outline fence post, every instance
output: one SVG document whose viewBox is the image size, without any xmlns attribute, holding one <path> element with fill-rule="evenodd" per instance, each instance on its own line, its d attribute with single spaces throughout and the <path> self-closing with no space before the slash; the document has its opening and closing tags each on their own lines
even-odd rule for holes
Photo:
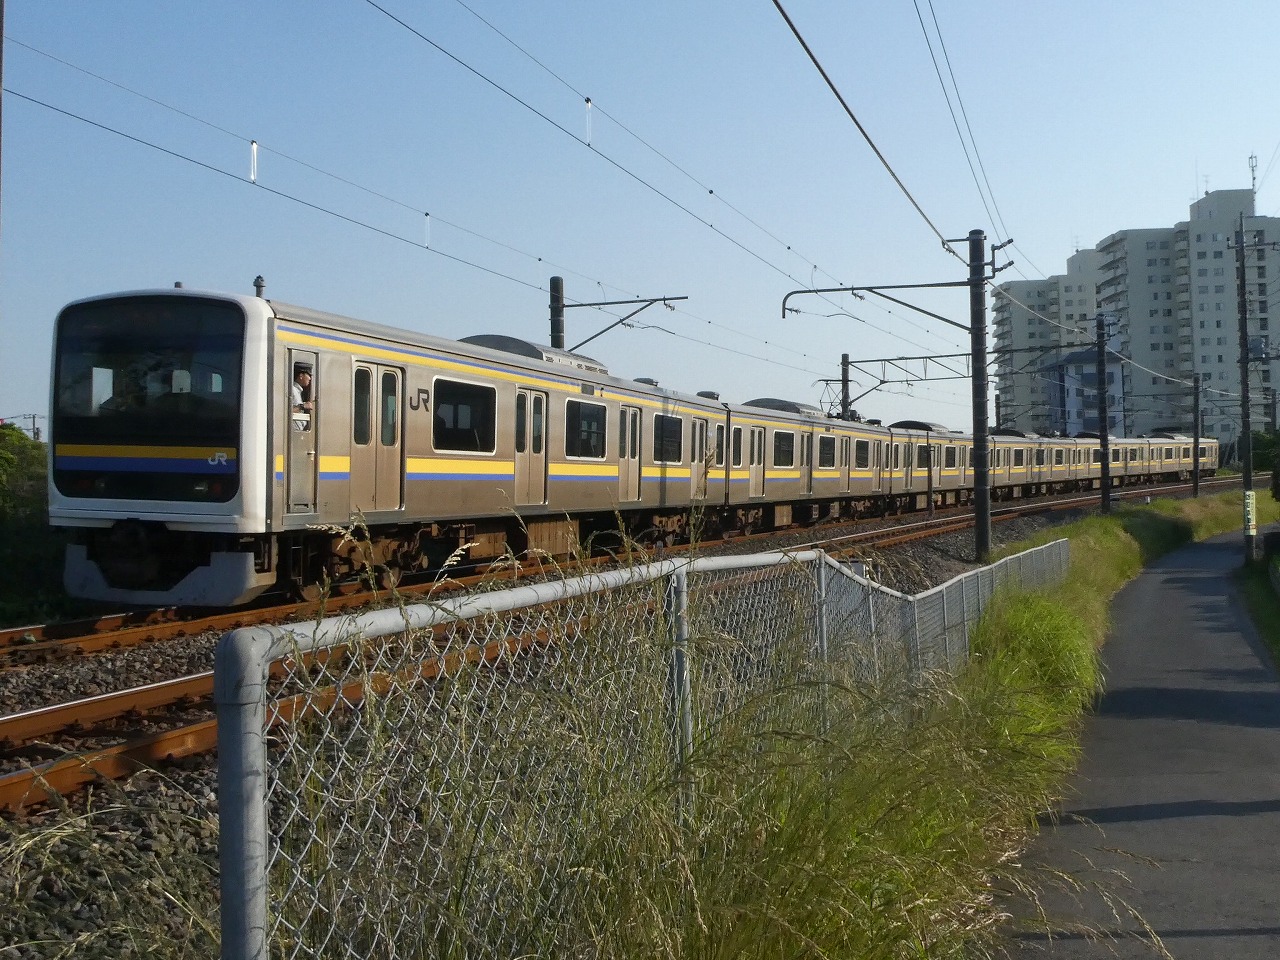
<svg viewBox="0 0 1280 960">
<path fill-rule="evenodd" d="M 817 569 L 817 630 L 818 654 L 821 661 L 825 664 L 828 659 L 828 650 L 827 569 L 824 555 L 816 561 Z"/>
<path fill-rule="evenodd" d="M 869 581 L 860 581 L 867 607 L 872 656 L 871 665 L 873 674 L 872 678 L 873 682 L 879 682 L 881 678 L 881 672 L 879 668 L 879 661 L 880 643 L 878 634 L 875 602 L 876 592 Z"/>
<path fill-rule="evenodd" d="M 268 826 L 266 806 L 267 756 L 265 734 L 266 706 L 266 681 L 270 642 L 260 629 L 246 628 L 224 635 L 216 648 L 214 696 L 217 711 L 221 960 L 264 960 L 267 956 L 267 921 Z"/>
<path fill-rule="evenodd" d="M 691 804 L 691 786 L 685 779 L 685 768 L 693 750 L 693 731 L 691 693 L 688 663 L 688 587 L 686 571 L 682 569 L 673 573 L 668 580 L 665 601 L 666 618 L 672 641 L 668 683 L 675 757 L 686 806 Z"/>
<path fill-rule="evenodd" d="M 941 591 L 942 607 L 944 656 L 949 674 L 955 672 L 952 660 L 951 626 L 948 615 L 949 611 L 947 600 L 947 589 L 945 588 Z"/>
</svg>

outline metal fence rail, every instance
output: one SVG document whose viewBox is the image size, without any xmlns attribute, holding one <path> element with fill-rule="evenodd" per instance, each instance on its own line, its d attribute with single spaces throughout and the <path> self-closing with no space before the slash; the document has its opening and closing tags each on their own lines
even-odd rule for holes
<svg viewBox="0 0 1280 960">
<path fill-rule="evenodd" d="M 678 823 L 692 825 L 700 813 L 694 785 L 680 779 L 689 757 L 727 729 L 750 732 L 781 721 L 819 733 L 827 722 L 823 682 L 882 684 L 957 669 L 967 659 L 970 631 L 995 590 L 1008 583 L 1030 588 L 1057 581 L 1068 567 L 1068 542 L 1062 539 L 909 598 L 865 579 L 819 551 L 674 561 L 290 627 L 241 629 L 223 636 L 216 654 L 215 691 L 218 712 L 222 957 L 236 958 L 561 955 L 559 932 L 582 922 L 603 862 L 620 872 L 618 810 L 628 810 L 627 830 L 647 822 L 637 811 L 658 804 L 652 784 L 672 785 Z M 617 802 L 602 810 L 601 795 Z"/>
</svg>

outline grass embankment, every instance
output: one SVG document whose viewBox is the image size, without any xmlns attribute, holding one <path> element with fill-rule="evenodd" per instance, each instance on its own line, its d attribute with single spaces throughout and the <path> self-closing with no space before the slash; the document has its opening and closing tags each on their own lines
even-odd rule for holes
<svg viewBox="0 0 1280 960">
<path fill-rule="evenodd" d="M 704 730 L 682 776 L 672 775 L 663 723 L 638 726 L 631 753 L 649 762 L 620 768 L 599 733 L 635 718 L 640 687 L 626 687 L 631 699 L 607 695 L 635 676 L 602 658 L 600 671 L 574 695 L 529 700 L 521 726 L 480 708 L 471 716 L 459 700 L 431 729 L 432 743 L 484 742 L 487 761 L 506 777 L 466 776 L 445 751 L 425 776 L 496 812 L 479 837 L 451 839 L 414 804 L 404 810 L 411 862 L 459 863 L 425 886 L 397 874 L 392 850 L 380 855 L 381 872 L 341 878 L 400 916 L 423 920 L 397 932 L 403 956 L 589 956 L 605 958 L 977 957 L 996 941 L 1000 894 L 1029 884 L 1015 857 L 1077 759 L 1079 725 L 1098 687 L 1095 651 L 1106 635 L 1108 598 L 1148 560 L 1188 540 L 1240 525 L 1239 495 L 1200 501 L 1157 501 L 1045 534 L 1072 537 L 1072 571 L 1052 592 L 998 597 L 972 641 L 972 661 L 958 678 L 937 678 L 916 689 L 786 669 L 775 685 Z M 25 937 L 75 930 L 79 955 L 102 955 L 144 945 L 151 957 L 209 956 L 217 903 L 207 854 L 203 885 L 186 883 L 167 898 L 173 859 L 126 857 L 94 836 L 94 818 L 64 823 L 51 840 L 24 825 L 0 834 L 0 890 Z M 150 816 L 141 831 L 157 850 L 190 849 L 189 823 L 158 829 Z M 367 811 L 386 817 L 399 797 L 378 786 Z M 1260 523 L 1275 519 L 1278 508 L 1264 495 Z M 388 768 L 376 754 L 360 765 L 367 774 Z M 811 725 L 816 697 L 827 723 L 819 733 Z M 344 926 L 354 947 L 364 932 L 357 921 Z M 316 885 L 339 878 L 331 866 Z M 661 664 L 661 638 L 653 638 L 653 653 Z"/>
</svg>

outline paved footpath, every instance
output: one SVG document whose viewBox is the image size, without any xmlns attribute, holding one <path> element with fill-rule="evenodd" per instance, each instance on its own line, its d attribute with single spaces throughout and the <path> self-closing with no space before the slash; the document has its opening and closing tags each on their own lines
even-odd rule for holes
<svg viewBox="0 0 1280 960">
<path fill-rule="evenodd" d="M 1112 633 L 1103 651 L 1107 688 L 1084 732 L 1082 763 L 1071 785 L 1057 825 L 1045 825 L 1027 860 L 1066 872 L 1085 882 L 1081 891 L 1051 890 L 1042 900 L 1054 934 L 1023 934 L 1009 952 L 1019 960 L 1040 957 L 1067 960 L 1085 957 L 1151 958 L 1168 954 L 1178 960 L 1280 958 L 1280 679 L 1236 592 L 1232 575 L 1242 562 L 1242 536 L 1236 533 L 1174 551 L 1150 567 L 1117 595 L 1112 607 Z M 1143 922 L 1162 940 L 1166 954 L 1155 948 Z M 1107 936 L 1101 941 L 1080 931 L 1082 925 Z"/>
</svg>

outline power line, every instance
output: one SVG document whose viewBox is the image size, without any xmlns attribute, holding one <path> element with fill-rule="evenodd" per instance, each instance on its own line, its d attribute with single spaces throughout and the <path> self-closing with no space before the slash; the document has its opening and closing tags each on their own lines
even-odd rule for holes
<svg viewBox="0 0 1280 960">
<path fill-rule="evenodd" d="M 805 40 L 779 0 L 772 1 L 798 42 L 848 116 L 903 194 L 941 242 L 944 249 L 959 260 L 966 260 L 951 245 L 929 217 L 888 162 L 860 122 Z"/>
<path fill-rule="evenodd" d="M 398 234 L 258 182 L 250 181 L 239 175 L 88 118 L 5 87 L 3 92 L 67 117 L 186 162 L 202 169 L 257 188 L 310 209 L 444 258 L 534 290 L 545 292 L 546 288 L 503 273 L 499 271 L 406 238 Z M 762 357 L 673 332 L 660 327 L 653 328 L 673 336 L 749 359 L 764 361 L 776 366 L 784 366 L 816 377 L 822 374 L 811 369 L 778 362 L 777 357 Z M 709 324 L 720 327 L 747 339 L 756 339 L 713 322 L 703 320 Z M 775 348 L 790 349 L 769 341 L 759 340 L 764 344 Z M 646 326 L 628 323 L 623 325 L 644 330 Z M 814 359 L 802 354 L 807 359 Z"/>
<path fill-rule="evenodd" d="M 598 101 L 588 96 L 500 29 L 492 22 L 462 0 L 454 1 L 499 37 L 585 103 L 590 110 L 597 112 L 617 126 L 621 130 L 714 199 L 796 257 L 835 282 L 841 282 L 823 268 L 814 263 L 777 235 L 718 193 L 713 188 L 632 129 L 600 105 Z"/>
<path fill-rule="evenodd" d="M 246 145 L 257 143 L 257 148 L 333 180 L 443 225 L 559 271 L 605 287 L 603 282 L 545 258 L 483 234 L 445 218 L 431 214 L 423 209 L 336 173 L 332 172 L 250 137 L 236 132 L 179 107 L 132 88 L 12 37 L 5 37 L 7 41 L 138 98 L 218 132 Z M 624 290 L 609 284 L 610 289 Z"/>
<path fill-rule="evenodd" d="M 801 282 L 785 270 L 751 249 L 639 175 L 571 131 L 515 94 L 450 52 L 402 19 L 393 14 L 374 0 L 364 0 L 367 4 L 478 78 L 532 113 L 575 142 L 589 150 L 620 172 L 701 224 L 768 268 L 796 283 Z"/>
</svg>

